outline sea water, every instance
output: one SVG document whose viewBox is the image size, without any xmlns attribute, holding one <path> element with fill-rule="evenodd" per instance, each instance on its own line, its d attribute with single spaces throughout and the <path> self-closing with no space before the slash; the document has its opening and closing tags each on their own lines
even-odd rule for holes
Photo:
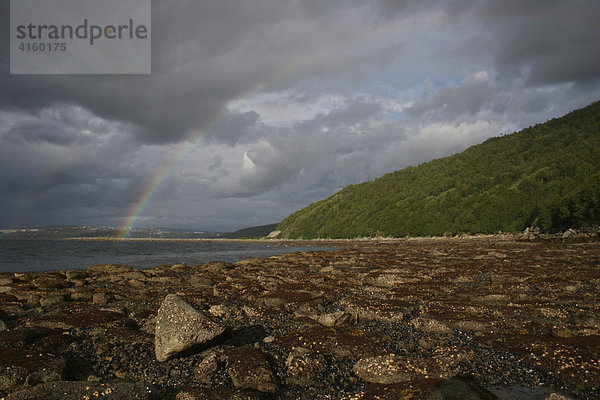
<svg viewBox="0 0 600 400">
<path fill-rule="evenodd" d="M 166 264 L 177 264 L 184 263 L 190 265 L 217 260 L 233 262 L 252 257 L 264 258 L 278 254 L 303 251 L 324 250 L 331 250 L 335 248 L 320 246 L 290 246 L 273 243 L 264 243 L 213 241 L 99 241 L 87 240 L 83 241 L 57 240 L 0 240 L 0 272 L 46 271 L 68 269 L 84 269 L 93 264 L 121 264 L 139 268 L 151 268 Z"/>
</svg>

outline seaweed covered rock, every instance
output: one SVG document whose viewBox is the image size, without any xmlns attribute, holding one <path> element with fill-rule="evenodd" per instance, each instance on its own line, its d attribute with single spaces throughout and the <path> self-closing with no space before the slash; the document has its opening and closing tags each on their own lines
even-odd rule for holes
<svg viewBox="0 0 600 400">
<path fill-rule="evenodd" d="M 244 347 L 234 348 L 227 353 L 227 370 L 232 380 L 235 387 L 241 389 L 254 389 L 262 392 L 275 393 L 277 390 L 277 386 L 274 382 L 273 372 L 262 353 L 258 350 L 250 347 Z"/>
<path fill-rule="evenodd" d="M 48 353 L 44 353 L 6 348 L 0 348 L 0 390 L 14 390 L 24 385 L 33 385 L 44 382 L 58 381 L 63 378 L 67 360 L 63 357 Z"/>
<path fill-rule="evenodd" d="M 158 399 L 152 388 L 142 383 L 129 383 L 125 382 L 111 383 L 94 383 L 86 381 L 60 381 L 42 384 L 13 393 L 4 398 L 6 400 L 30 400 L 34 399 L 53 400 L 74 400 L 98 398 L 109 400 L 143 400 Z"/>
</svg>

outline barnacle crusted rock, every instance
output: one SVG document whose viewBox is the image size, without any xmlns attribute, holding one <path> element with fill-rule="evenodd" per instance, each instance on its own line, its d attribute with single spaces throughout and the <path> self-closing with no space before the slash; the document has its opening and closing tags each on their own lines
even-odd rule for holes
<svg viewBox="0 0 600 400">
<path fill-rule="evenodd" d="M 224 333 L 225 327 L 220 324 L 213 321 L 179 297 L 173 294 L 168 294 L 162 302 L 157 315 L 155 333 L 155 351 L 156 359 L 161 362 L 165 361 L 177 354 L 208 342 L 218 336 Z"/>
</svg>

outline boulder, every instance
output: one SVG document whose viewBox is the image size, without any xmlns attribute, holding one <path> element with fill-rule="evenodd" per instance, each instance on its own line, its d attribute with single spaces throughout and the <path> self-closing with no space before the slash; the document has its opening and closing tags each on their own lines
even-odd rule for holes
<svg viewBox="0 0 600 400">
<path fill-rule="evenodd" d="M 199 347 L 214 339 L 225 332 L 225 326 L 213 321 L 179 297 L 173 294 L 169 294 L 163 299 L 156 318 L 155 337 L 155 351 L 156 359 L 161 362 L 165 361 L 178 354 L 186 351 L 190 351 L 194 348 Z"/>
</svg>

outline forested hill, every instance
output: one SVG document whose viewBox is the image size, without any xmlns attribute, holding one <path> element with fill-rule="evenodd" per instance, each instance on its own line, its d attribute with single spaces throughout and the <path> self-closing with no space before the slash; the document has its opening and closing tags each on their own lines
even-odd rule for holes
<svg viewBox="0 0 600 400">
<path fill-rule="evenodd" d="M 535 225 L 549 232 L 598 223 L 600 219 L 600 101 L 566 115 L 506 136 L 492 138 L 457 154 L 391 173 L 369 182 L 349 186 L 328 198 L 313 204 L 287 217 L 278 227 L 280 237 L 295 238 L 351 238 L 365 236 L 411 236 L 473 233 L 516 232 Z"/>
</svg>

